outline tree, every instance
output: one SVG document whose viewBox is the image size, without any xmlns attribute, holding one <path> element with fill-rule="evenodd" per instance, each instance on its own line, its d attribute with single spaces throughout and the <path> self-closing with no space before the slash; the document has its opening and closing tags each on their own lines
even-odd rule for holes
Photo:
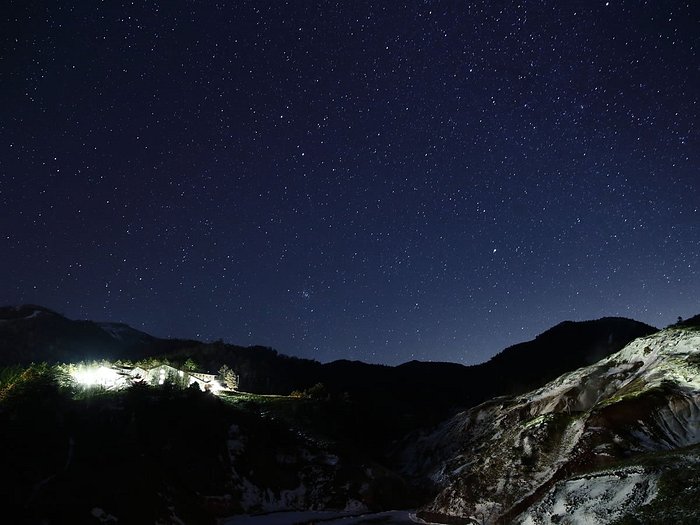
<svg viewBox="0 0 700 525">
<path fill-rule="evenodd" d="M 136 363 L 136 365 L 146 370 L 159 366 L 162 364 L 167 364 L 167 362 L 158 358 L 154 357 L 148 357 L 141 360 Z"/>
<path fill-rule="evenodd" d="M 238 387 L 238 378 L 236 374 L 225 364 L 219 369 L 219 374 L 225 384 L 229 389 L 236 390 Z"/>
<path fill-rule="evenodd" d="M 327 389 L 323 383 L 319 382 L 314 385 L 306 390 L 306 394 L 307 394 L 309 398 L 316 399 L 327 399 L 329 396 Z"/>
<path fill-rule="evenodd" d="M 197 364 L 192 358 L 188 358 L 185 362 L 183 366 L 183 370 L 190 372 L 197 372 L 199 368 Z"/>
</svg>

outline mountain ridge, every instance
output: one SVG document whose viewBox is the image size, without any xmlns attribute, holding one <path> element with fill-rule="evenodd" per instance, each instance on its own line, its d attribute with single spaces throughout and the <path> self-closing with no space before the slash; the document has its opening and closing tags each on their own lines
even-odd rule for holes
<svg viewBox="0 0 700 525">
<path fill-rule="evenodd" d="M 59 319 L 67 324 L 80 325 L 95 325 L 107 331 L 112 328 L 116 328 L 131 332 L 153 341 L 170 342 L 181 345 L 192 344 L 223 344 L 230 347 L 243 348 L 268 348 L 257 345 L 253 345 L 246 347 L 222 342 L 208 343 L 193 339 L 165 338 L 156 337 L 134 328 L 126 323 L 115 321 L 76 320 L 43 306 L 29 303 L 25 304 L 0 306 L 0 323 L 4 322 L 33 319 L 43 314 L 51 318 Z M 467 365 L 451 361 L 411 360 L 395 365 L 387 365 L 343 358 L 321 364 L 326 365 L 355 364 L 359 363 L 370 366 L 396 368 L 413 366 L 414 363 L 442 365 L 454 365 L 467 368 L 485 364 L 498 359 L 500 355 L 509 353 L 525 345 L 550 338 L 555 334 L 566 330 L 572 327 L 588 327 L 602 323 L 633 323 L 653 331 L 659 330 L 644 323 L 628 318 L 616 316 L 607 316 L 598 319 L 581 321 L 565 320 L 539 334 L 532 340 L 514 344 L 502 350 L 484 362 Z M 312 359 L 287 356 L 291 358 L 312 361 Z M 113 359 L 118 359 L 122 356 L 113 356 Z M 0 359 L 5 359 L 4 355 L 0 354 Z M 692 322 L 692 318 L 683 322 Z M 45 356 L 49 362 L 50 356 Z"/>
<path fill-rule="evenodd" d="M 0 418 L 8 432 L 0 435 L 4 460 L 20 476 L 3 480 L 4 503 L 19 513 L 30 511 L 35 516 L 78 516 L 97 507 L 128 521 L 145 510 L 153 516 L 172 516 L 162 522 L 215 523 L 215 518 L 235 514 L 316 508 L 361 511 L 419 507 L 423 518 L 449 523 L 469 523 L 468 512 L 529 525 L 562 522 L 560 507 L 573 497 L 592 502 L 586 495 L 596 486 L 606 494 L 640 494 L 624 500 L 626 513 L 648 504 L 664 510 L 666 476 L 694 458 L 694 449 L 685 452 L 674 445 L 694 443 L 700 436 L 690 432 L 700 402 L 688 403 L 684 391 L 669 385 L 658 364 L 682 359 L 692 371 L 700 368 L 700 358 L 693 352 L 661 350 L 691 333 L 700 338 L 696 327 L 674 326 L 661 330 L 623 318 L 561 323 L 531 341 L 509 347 L 489 362 L 469 367 L 455 363 L 411 361 L 394 367 L 346 360 L 324 363 L 286 356 L 270 348 L 151 338 L 123 324 L 73 321 L 31 305 L 24 308 L 0 309 L 0 348 L 7 345 L 6 334 L 40 350 L 33 355 L 86 355 L 87 335 L 112 345 L 101 350 L 152 356 L 176 364 L 192 358 L 201 368 L 215 370 L 223 363 L 241 375 L 242 389 L 265 395 L 242 392 L 217 397 L 197 390 L 138 386 L 117 392 L 88 392 L 72 387 L 64 388 L 51 377 L 52 366 L 39 365 L 1 371 Z M 659 465 L 624 465 L 625 452 L 641 446 L 675 454 L 672 459 L 645 458 Z M 117 474 L 107 483 L 93 483 L 105 465 Z M 503 486 L 519 482 L 522 489 L 492 494 L 504 477 Z M 139 487 L 131 487 L 132 471 L 147 468 Z M 622 422 L 637 431 L 613 439 Z M 602 351 L 608 356 L 590 366 L 584 364 Z M 586 516 L 597 509 L 585 507 L 575 511 Z M 474 495 L 491 495 L 489 501 L 474 500 Z M 50 479 L 35 497 L 35 487 Z M 116 499 L 108 495 L 117 490 L 124 496 Z M 647 423 L 635 426 L 637 414 Z M 501 510 L 493 505 L 500 501 L 508 504 Z M 597 406 L 591 417 L 580 415 Z M 115 453 L 105 455 L 104 443 Z M 546 378 L 564 369 L 553 381 Z M 686 478 L 695 475 L 684 466 Z"/>
<path fill-rule="evenodd" d="M 125 332 L 136 336 L 126 339 L 115 337 L 113 327 L 105 331 L 105 324 L 88 321 L 72 321 L 58 314 L 14 323 L 0 323 L 0 364 L 15 364 L 7 355 L 20 363 L 118 359 L 136 360 L 155 357 L 183 363 L 191 358 L 202 370 L 215 373 L 224 363 L 238 374 L 240 390 L 253 393 L 286 395 L 295 392 L 309 392 L 352 401 L 348 421 L 359 421 L 358 425 L 342 422 L 345 431 L 354 438 L 365 454 L 382 458 L 404 434 L 418 427 L 437 424 L 456 410 L 472 407 L 494 396 L 523 392 L 540 385 L 562 373 L 586 365 L 593 355 L 610 354 L 634 338 L 654 332 L 654 328 L 639 322 L 622 318 L 606 318 L 595 321 L 561 323 L 554 333 L 506 349 L 486 363 L 469 366 L 453 363 L 413 361 L 396 366 L 380 365 L 344 360 L 325 363 L 284 355 L 271 348 L 257 346 L 243 347 L 223 343 L 157 339 L 130 328 Z M 539 363 L 534 368 L 530 361 Z"/>
<path fill-rule="evenodd" d="M 521 395 L 496 398 L 456 415 L 428 434 L 415 438 L 404 452 L 406 463 L 435 482 L 439 493 L 421 512 L 425 519 L 442 523 L 467 523 L 470 517 L 480 513 L 493 522 L 521 523 L 531 525 L 554 523 L 568 515 L 581 515 L 575 523 L 606 524 L 629 515 L 645 515 L 658 493 L 657 482 L 677 472 L 677 466 L 660 463 L 653 470 L 644 466 L 660 452 L 688 451 L 692 458 L 700 443 L 700 331 L 672 326 L 664 330 L 632 341 L 621 350 L 592 365 L 566 373 L 540 388 Z M 596 490 L 607 494 L 617 503 L 609 504 L 604 500 L 596 501 Z M 597 483 L 590 482 L 590 476 L 600 477 Z"/>
<path fill-rule="evenodd" d="M 240 375 L 240 389 L 254 393 L 281 394 L 304 390 L 322 382 L 331 394 L 349 394 L 362 399 L 399 396 L 402 401 L 421 404 L 427 398 L 440 405 L 472 405 L 495 395 L 524 391 L 569 370 L 583 366 L 621 348 L 634 338 L 656 332 L 656 328 L 630 319 L 609 317 L 583 322 L 565 321 L 538 335 L 535 339 L 508 347 L 483 363 L 469 366 L 449 362 L 411 361 L 395 366 L 373 364 L 342 359 L 327 363 L 284 355 L 271 348 L 258 346 L 243 347 L 220 342 L 206 343 L 201 341 L 157 338 L 121 323 L 72 320 L 41 306 L 0 307 L 0 355 L 0 365 L 103 359 L 124 359 L 135 360 L 162 355 L 180 362 L 192 357 L 203 369 L 214 372 L 224 363 Z M 530 360 L 539 361 L 538 367 L 528 366 Z M 358 385 L 358 374 L 362 374 L 362 384 Z M 34 314 L 45 311 L 48 316 Z"/>
</svg>

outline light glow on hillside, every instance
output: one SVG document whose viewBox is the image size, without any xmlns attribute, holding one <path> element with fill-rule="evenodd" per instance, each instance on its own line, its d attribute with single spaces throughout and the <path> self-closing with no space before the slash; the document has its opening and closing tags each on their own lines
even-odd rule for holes
<svg viewBox="0 0 700 525">
<path fill-rule="evenodd" d="M 98 367 L 92 366 L 81 366 L 71 373 L 74 381 L 79 384 L 85 387 L 91 387 L 100 386 L 106 388 L 111 388 L 116 386 L 119 381 L 120 377 L 117 371 L 103 365 Z"/>
<path fill-rule="evenodd" d="M 206 391 L 217 394 L 226 388 L 217 380 L 215 374 L 197 373 L 180 370 L 170 365 L 159 365 L 146 369 L 138 367 L 112 365 L 104 361 L 100 364 L 96 363 L 92 364 L 69 365 L 68 371 L 74 383 L 84 388 L 125 389 L 136 383 L 143 383 L 153 385 L 163 385 L 167 382 L 183 388 L 187 385 L 197 384 L 202 391 Z"/>
</svg>

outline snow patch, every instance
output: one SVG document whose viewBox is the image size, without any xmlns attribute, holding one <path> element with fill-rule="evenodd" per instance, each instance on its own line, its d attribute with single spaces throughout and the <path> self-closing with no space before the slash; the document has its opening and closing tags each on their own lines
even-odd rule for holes
<svg viewBox="0 0 700 525">
<path fill-rule="evenodd" d="M 114 339 L 121 341 L 123 340 L 125 336 L 133 334 L 135 332 L 132 328 L 127 325 L 122 324 L 118 323 L 99 323 L 100 328 Z"/>
<path fill-rule="evenodd" d="M 641 469 L 626 469 L 620 471 L 591 476 L 579 477 L 558 483 L 535 505 L 522 514 L 516 522 L 522 525 L 543 525 L 555 522 L 555 517 L 566 518 L 566 523 L 573 525 L 604 525 L 620 518 L 635 508 L 649 503 L 657 496 L 658 475 L 649 473 Z"/>
</svg>

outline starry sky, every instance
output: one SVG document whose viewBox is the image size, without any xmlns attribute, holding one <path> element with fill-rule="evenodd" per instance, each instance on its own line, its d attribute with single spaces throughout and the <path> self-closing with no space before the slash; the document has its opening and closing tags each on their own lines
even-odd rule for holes
<svg viewBox="0 0 700 525">
<path fill-rule="evenodd" d="M 38 303 L 74 318 L 125 322 L 154 335 L 271 346 L 286 354 L 327 361 L 346 358 L 393 365 L 415 359 L 477 363 L 560 322 L 619 315 L 661 326 L 700 312 L 700 142 L 698 138 L 698 4 L 680 1 L 414 1 L 142 1 L 27 2 L 15 0 L 0 15 L 0 304 Z"/>
</svg>

